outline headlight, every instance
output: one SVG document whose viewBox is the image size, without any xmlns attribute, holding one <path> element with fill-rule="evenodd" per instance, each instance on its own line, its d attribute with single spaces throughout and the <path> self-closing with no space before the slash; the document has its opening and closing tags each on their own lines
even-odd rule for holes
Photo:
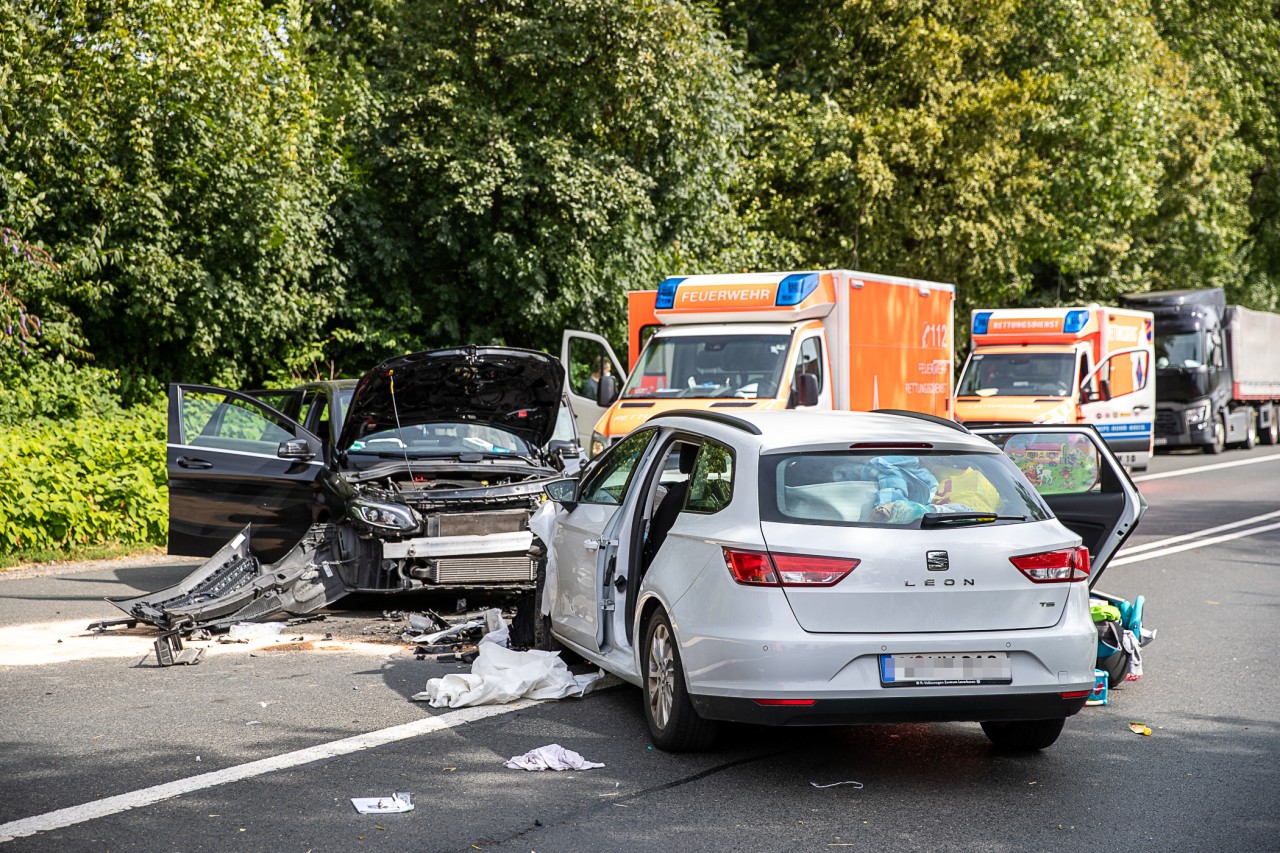
<svg viewBox="0 0 1280 853">
<path fill-rule="evenodd" d="M 416 513 L 409 507 L 396 504 L 377 503 L 363 500 L 356 500 L 348 503 L 348 513 L 356 520 L 373 527 L 405 533 L 416 532 L 420 527 L 420 521 Z"/>
<path fill-rule="evenodd" d="M 1209 411 L 1209 403 L 1205 403 L 1187 408 L 1184 413 L 1187 425 L 1202 423 L 1208 419 Z"/>
<path fill-rule="evenodd" d="M 603 452 L 609 445 L 609 440 L 605 435 L 593 430 L 592 435 L 590 456 L 593 458 Z"/>
</svg>

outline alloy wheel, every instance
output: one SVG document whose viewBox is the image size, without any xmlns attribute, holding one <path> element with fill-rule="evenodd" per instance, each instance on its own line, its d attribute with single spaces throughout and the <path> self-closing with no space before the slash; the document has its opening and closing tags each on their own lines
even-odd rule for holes
<svg viewBox="0 0 1280 853">
<path fill-rule="evenodd" d="M 647 672 L 647 696 L 650 708 L 651 718 L 658 729 L 666 729 L 672 715 L 675 668 L 674 654 L 671 636 L 665 624 L 658 624 L 653 632 L 649 648 Z"/>
</svg>

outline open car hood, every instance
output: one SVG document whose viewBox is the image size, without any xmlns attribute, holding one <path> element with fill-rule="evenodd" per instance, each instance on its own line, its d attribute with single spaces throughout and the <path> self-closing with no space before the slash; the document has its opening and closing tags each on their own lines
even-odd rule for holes
<svg viewBox="0 0 1280 853">
<path fill-rule="evenodd" d="M 553 435 L 564 383 L 564 371 L 558 359 L 545 353 L 515 348 L 471 346 L 420 352 L 392 358 L 366 373 L 356 386 L 337 446 L 344 451 L 361 437 L 375 431 L 398 427 L 407 427 L 442 420 L 472 421 L 512 431 L 535 447 L 544 447 Z"/>
</svg>

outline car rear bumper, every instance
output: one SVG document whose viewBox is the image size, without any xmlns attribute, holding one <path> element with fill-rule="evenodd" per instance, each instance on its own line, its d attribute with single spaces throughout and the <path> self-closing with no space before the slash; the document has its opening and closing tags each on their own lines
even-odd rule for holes
<svg viewBox="0 0 1280 853">
<path fill-rule="evenodd" d="M 1084 705 L 1088 694 L 1064 699 L 1060 692 L 1016 695 L 964 696 L 897 696 L 869 699 L 820 699 L 809 705 L 761 705 L 752 699 L 691 695 L 690 699 L 700 716 L 711 719 L 770 726 L 810 726 L 881 723 L 1027 720 L 1061 718 L 1076 714 Z"/>
</svg>

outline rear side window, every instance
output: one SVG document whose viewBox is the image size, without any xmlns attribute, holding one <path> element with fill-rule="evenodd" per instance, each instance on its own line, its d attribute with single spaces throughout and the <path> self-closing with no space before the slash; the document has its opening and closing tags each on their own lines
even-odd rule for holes
<svg viewBox="0 0 1280 853">
<path fill-rule="evenodd" d="M 729 448 L 715 441 L 706 440 L 699 451 L 692 474 L 685 509 L 693 512 L 715 513 L 727 506 L 731 500 L 733 487 L 734 459 Z"/>
<path fill-rule="evenodd" d="M 762 520 L 806 524 L 920 527 L 924 516 L 964 513 L 993 513 L 1010 521 L 1038 521 L 1053 517 L 1046 505 L 1020 472 L 1002 453 L 935 451 L 894 455 L 864 451 L 842 452 L 807 452 L 764 455 L 760 461 L 760 500 Z"/>
</svg>

